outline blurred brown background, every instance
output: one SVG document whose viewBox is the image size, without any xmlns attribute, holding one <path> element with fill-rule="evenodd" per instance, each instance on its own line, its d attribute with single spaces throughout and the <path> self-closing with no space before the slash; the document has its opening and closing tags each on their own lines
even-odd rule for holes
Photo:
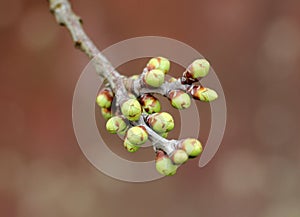
<svg viewBox="0 0 300 217">
<path fill-rule="evenodd" d="M 83 18 L 85 29 L 98 46 L 103 49 L 119 41 L 136 36 L 155 35 L 170 37 L 184 42 L 195 48 L 210 60 L 219 77 L 226 95 L 228 110 L 228 119 L 224 140 L 215 158 L 203 169 L 197 168 L 197 160 L 191 161 L 182 167 L 175 176 L 148 183 L 135 184 L 118 181 L 104 175 L 91 166 L 80 150 L 73 132 L 71 116 L 72 95 L 77 79 L 88 61 L 85 55 L 74 48 L 67 30 L 59 27 L 50 13 L 46 1 L 20 0 L 0 0 L 0 39 L 1 43 L 0 66 L 1 123 L 0 128 L 0 216 L 17 217 L 52 217 L 113 216 L 212 217 L 222 216 L 239 217 L 300 217 L 300 156 L 299 112 L 300 48 L 300 0 L 256 0 L 192 1 L 84 0 L 73 0 L 73 9 Z M 142 64 L 123 66 L 122 73 L 129 74 L 141 68 Z M 204 140 L 209 129 L 204 128 Z"/>
</svg>

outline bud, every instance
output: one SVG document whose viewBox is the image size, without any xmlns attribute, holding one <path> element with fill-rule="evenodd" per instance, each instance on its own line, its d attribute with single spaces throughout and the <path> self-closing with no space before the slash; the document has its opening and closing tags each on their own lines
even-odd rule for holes
<svg viewBox="0 0 300 217">
<path fill-rule="evenodd" d="M 195 60 L 187 69 L 184 73 L 182 82 L 186 84 L 190 84 L 197 81 L 208 74 L 210 67 L 210 65 L 208 61 L 204 59 L 197 59 L 199 60 Z"/>
<path fill-rule="evenodd" d="M 128 93 L 128 97 L 131 99 L 136 99 L 136 96 L 134 94 L 130 93 Z"/>
<path fill-rule="evenodd" d="M 174 164 L 179 165 L 184 163 L 188 160 L 188 156 L 186 152 L 184 150 L 178 149 L 176 150 L 175 150 L 171 158 Z"/>
<path fill-rule="evenodd" d="M 106 126 L 106 128 L 108 132 L 113 134 L 120 133 L 121 133 L 126 130 L 127 126 L 127 125 L 123 118 L 119 116 L 115 116 L 111 118 L 107 121 Z"/>
<path fill-rule="evenodd" d="M 147 65 L 147 68 L 149 71 L 154 69 L 158 69 L 162 71 L 166 74 L 169 70 L 170 68 L 170 64 L 169 60 L 163 57 L 158 57 L 154 58 L 150 59 L 150 60 Z"/>
<path fill-rule="evenodd" d="M 113 94 L 112 90 L 108 88 L 105 88 L 101 90 L 98 95 L 96 99 L 97 104 L 102 108 L 110 108 L 112 103 L 114 94 Z"/>
<path fill-rule="evenodd" d="M 178 80 L 176 78 L 172 77 L 167 81 L 170 83 L 176 82 Z"/>
<path fill-rule="evenodd" d="M 125 139 L 123 145 L 124 143 L 124 147 L 128 150 L 127 151 L 132 153 L 137 151 L 139 148 L 139 146 L 134 145 L 127 139 Z"/>
<path fill-rule="evenodd" d="M 178 166 L 174 165 L 171 160 L 167 155 L 165 155 L 163 151 L 158 151 L 156 155 L 156 160 L 155 158 L 156 164 L 156 170 L 161 174 L 166 176 L 170 176 L 175 174 L 177 170 Z"/>
<path fill-rule="evenodd" d="M 210 66 L 209 62 L 205 59 L 196 59 L 188 68 L 188 70 L 192 76 L 192 78 L 197 79 L 204 77 L 208 74 L 210 67 Z"/>
<path fill-rule="evenodd" d="M 143 126 L 135 126 L 133 127 L 132 127 L 127 131 L 126 138 L 130 143 L 134 145 L 139 145 L 137 146 L 144 144 L 148 139 L 148 134 L 146 130 Z"/>
<path fill-rule="evenodd" d="M 174 120 L 172 116 L 169 113 L 163 112 L 159 113 L 156 113 L 148 116 L 147 121 L 147 122 L 152 129 L 158 133 L 163 133 L 171 131 L 174 127 Z"/>
<path fill-rule="evenodd" d="M 138 79 L 140 75 L 133 75 L 129 77 L 129 78 L 133 80 L 137 80 Z"/>
<path fill-rule="evenodd" d="M 131 121 L 135 121 L 139 120 L 139 119 L 141 115 L 142 109 L 141 111 L 141 106 L 137 100 L 135 99 L 128 99 L 128 100 L 124 102 L 121 106 L 121 111 L 124 116 L 129 120 Z"/>
<path fill-rule="evenodd" d="M 194 86 L 190 86 L 192 87 L 188 89 L 188 91 L 193 97 L 194 98 L 205 102 L 209 102 L 213 101 L 218 98 L 218 95 L 214 90 L 200 86 L 192 85 Z"/>
<path fill-rule="evenodd" d="M 122 131 L 118 133 L 118 135 L 125 136 L 127 132 L 128 128 L 129 130 L 129 125 L 127 125 L 125 129 Z"/>
<path fill-rule="evenodd" d="M 190 107 L 191 103 L 191 101 L 190 96 L 186 93 L 180 90 L 171 90 L 168 95 L 168 96 L 171 101 L 172 106 L 175 108 L 180 109 L 184 109 Z"/>
<path fill-rule="evenodd" d="M 109 119 L 112 117 L 112 113 L 110 108 L 101 108 L 101 113 L 104 119 L 108 120 Z"/>
<path fill-rule="evenodd" d="M 166 133 L 161 133 L 160 136 L 164 138 L 167 138 L 168 136 L 168 132 L 164 132 Z"/>
<path fill-rule="evenodd" d="M 149 114 L 156 113 L 160 111 L 161 107 L 159 100 L 157 98 L 150 94 L 144 94 L 139 98 L 139 102 L 140 102 L 143 109 L 143 110 Z"/>
<path fill-rule="evenodd" d="M 187 153 L 190 158 L 192 158 L 196 157 L 201 154 L 202 150 L 202 146 L 200 142 L 196 139 L 190 138 L 188 138 L 181 141 L 180 147 Z"/>
<path fill-rule="evenodd" d="M 164 81 L 164 72 L 158 69 L 153 69 L 153 70 L 146 72 L 143 78 L 144 82 L 148 85 L 152 87 L 158 87 L 162 85 Z"/>
</svg>

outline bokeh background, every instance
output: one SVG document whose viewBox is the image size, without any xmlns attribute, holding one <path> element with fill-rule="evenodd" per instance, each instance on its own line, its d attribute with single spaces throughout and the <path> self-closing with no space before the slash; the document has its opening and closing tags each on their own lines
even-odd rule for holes
<svg viewBox="0 0 300 217">
<path fill-rule="evenodd" d="M 300 217 L 300 136 L 299 132 L 300 56 L 300 0 L 256 0 L 166 1 L 152 0 L 148 1 L 130 0 L 72 0 L 73 8 L 83 18 L 86 31 L 101 49 L 125 39 L 138 36 L 155 35 L 173 38 L 189 44 L 210 60 L 222 83 L 226 96 L 228 111 L 227 127 L 222 145 L 214 159 L 203 169 L 197 167 L 197 160 L 191 161 L 179 169 L 176 176 L 152 182 L 137 184 L 122 182 L 106 176 L 91 166 L 80 150 L 72 128 L 71 109 L 73 92 L 77 81 L 88 60 L 84 54 L 75 50 L 67 30 L 58 26 L 50 13 L 46 1 L 22 0 L 0 0 L 0 39 L 1 43 L 0 66 L 1 77 L 0 82 L 0 215 L 12 217 L 52 217 L 113 216 L 210 217 L 224 216 L 239 217 Z M 139 72 L 147 60 L 142 60 L 121 67 L 122 73 L 129 75 Z M 121 143 L 113 142 L 111 149 L 124 157 L 131 158 L 121 147 Z M 209 128 L 209 121 L 203 121 L 201 139 L 205 142 Z M 200 104 L 201 116 L 209 116 L 209 106 Z M 107 139 L 112 138 L 101 130 L 104 124 L 103 119 L 98 119 L 100 131 Z M 136 160 L 144 160 L 136 153 Z M 175 67 L 175 73 L 179 73 L 180 67 Z"/>
</svg>

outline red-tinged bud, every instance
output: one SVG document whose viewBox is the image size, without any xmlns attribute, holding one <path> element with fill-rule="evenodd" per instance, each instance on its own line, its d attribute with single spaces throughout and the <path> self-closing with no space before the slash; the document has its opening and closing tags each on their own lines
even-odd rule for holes
<svg viewBox="0 0 300 217">
<path fill-rule="evenodd" d="M 141 116 L 142 110 L 140 103 L 135 99 L 127 99 L 121 106 L 121 111 L 124 116 L 129 120 L 131 121 L 135 121 L 139 120 L 140 116 Z"/>
<path fill-rule="evenodd" d="M 169 70 L 170 68 L 170 64 L 169 60 L 163 57 L 157 57 L 150 59 L 150 60 L 147 65 L 147 68 L 149 71 L 154 69 L 158 69 L 162 71 L 166 74 Z"/>
<path fill-rule="evenodd" d="M 170 100 L 173 107 L 179 109 L 184 109 L 190 107 L 191 103 L 191 101 L 190 96 L 186 93 L 180 90 L 171 90 L 168 95 L 168 97 Z"/>
<path fill-rule="evenodd" d="M 109 119 L 112 117 L 112 112 L 110 108 L 101 108 L 101 113 L 104 119 L 108 120 Z"/>
<path fill-rule="evenodd" d="M 187 84 L 192 84 L 192 83 L 197 81 L 204 77 L 208 74 L 210 67 L 210 65 L 208 61 L 204 59 L 197 59 L 199 60 L 195 60 L 187 69 L 184 73 L 182 79 L 182 83 Z"/>
<path fill-rule="evenodd" d="M 214 90 L 200 86 L 194 85 L 187 90 L 193 97 L 194 98 L 204 102 L 209 102 L 213 101 L 218 98 L 218 95 Z"/>
<path fill-rule="evenodd" d="M 131 144 L 139 146 L 145 143 L 148 139 L 148 134 L 144 126 L 134 126 L 129 129 L 126 134 L 126 138 Z"/>
<path fill-rule="evenodd" d="M 148 113 L 149 114 L 156 113 L 160 112 L 161 106 L 159 100 L 157 98 L 150 94 L 143 94 L 139 99 L 139 101 L 144 111 Z"/>
<path fill-rule="evenodd" d="M 203 149 L 201 143 L 196 139 L 191 138 L 187 138 L 187 139 L 182 140 L 180 145 L 179 147 L 183 149 L 188 155 L 190 158 L 194 158 L 201 154 Z"/>
<path fill-rule="evenodd" d="M 153 70 L 146 72 L 143 78 L 143 80 L 148 86 L 153 87 L 159 87 L 163 84 L 165 76 L 164 72 L 158 69 L 153 69 Z"/>
<path fill-rule="evenodd" d="M 177 170 L 178 166 L 174 165 L 171 160 L 168 156 L 164 154 L 164 152 L 159 150 L 156 155 L 156 160 L 155 158 L 156 164 L 156 170 L 161 174 L 167 176 L 171 176 L 175 174 Z"/>
<path fill-rule="evenodd" d="M 114 95 L 111 89 L 109 88 L 105 88 L 101 90 L 98 95 L 96 101 L 98 105 L 102 108 L 110 108 L 113 100 Z"/>
<path fill-rule="evenodd" d="M 155 113 L 151 115 L 148 116 L 147 120 L 146 120 L 149 126 L 155 131 L 160 134 L 171 131 L 174 127 L 174 120 L 172 116 L 169 113 L 163 112 L 159 113 Z"/>
</svg>

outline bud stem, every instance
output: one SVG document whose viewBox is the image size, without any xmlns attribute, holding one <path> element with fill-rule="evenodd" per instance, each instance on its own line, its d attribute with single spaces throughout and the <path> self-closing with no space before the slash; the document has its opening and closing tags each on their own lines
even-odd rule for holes
<svg viewBox="0 0 300 217">
<path fill-rule="evenodd" d="M 139 121 L 133 123 L 133 124 L 138 125 L 145 127 L 146 131 L 147 131 L 149 140 L 151 141 L 153 146 L 155 150 L 159 149 L 164 151 L 168 156 L 171 156 L 174 152 L 179 143 L 179 141 L 177 140 L 169 140 L 164 138 L 158 134 L 153 130 L 145 123 L 145 119 L 146 119 L 148 115 L 144 114 L 140 117 Z"/>
</svg>

